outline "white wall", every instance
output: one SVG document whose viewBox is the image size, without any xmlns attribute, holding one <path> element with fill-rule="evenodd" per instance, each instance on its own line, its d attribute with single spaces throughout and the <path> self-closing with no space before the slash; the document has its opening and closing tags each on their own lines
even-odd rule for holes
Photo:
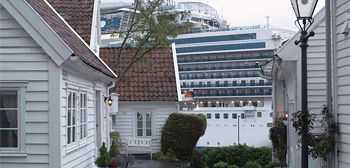
<svg viewBox="0 0 350 168">
<path fill-rule="evenodd" d="M 335 96 L 335 110 L 338 115 L 337 119 L 339 124 L 340 130 L 340 134 L 337 145 L 338 149 L 337 163 L 339 168 L 346 168 L 350 167 L 350 41 L 349 28 L 347 34 L 343 34 L 339 33 L 344 23 L 347 21 L 350 26 L 350 0 L 336 0 L 335 3 L 335 14 L 333 23 L 335 23 L 335 31 L 334 29 L 335 39 L 336 43 L 334 47 L 335 52 L 335 57 L 334 62 L 336 66 L 335 71 L 335 81 L 336 85 L 335 87 L 336 91 Z"/>
<path fill-rule="evenodd" d="M 154 122 L 152 123 L 152 127 L 157 129 L 152 132 L 155 136 L 152 137 L 152 148 L 154 152 L 158 151 L 160 150 L 161 130 L 167 119 L 170 114 L 177 111 L 177 102 L 136 102 L 138 101 L 132 102 L 127 102 L 119 101 L 119 111 L 116 116 L 116 125 L 112 125 L 114 130 L 119 131 L 122 139 L 131 138 L 136 138 L 136 111 L 139 109 L 149 109 L 149 111 L 153 112 L 153 118 Z"/>
<path fill-rule="evenodd" d="M 25 102 L 24 112 L 24 116 L 25 120 L 20 123 L 24 128 L 20 130 L 25 132 L 25 136 L 20 139 L 24 142 L 24 150 L 27 155 L 26 157 L 1 157 L 0 162 L 0 167 L 32 167 L 34 168 L 49 167 L 49 84 L 48 80 L 49 76 L 49 58 L 41 48 L 8 12 L 0 4 L 0 74 L 0 81 L 13 81 L 14 83 L 22 81 L 28 81 L 27 87 L 25 89 L 24 104 Z M 1 155 L 4 151 L 0 151 Z"/>
</svg>

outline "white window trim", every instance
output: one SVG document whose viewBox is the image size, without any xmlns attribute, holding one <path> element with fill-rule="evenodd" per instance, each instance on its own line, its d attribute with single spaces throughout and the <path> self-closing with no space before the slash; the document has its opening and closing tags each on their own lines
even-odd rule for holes
<svg viewBox="0 0 350 168">
<path fill-rule="evenodd" d="M 83 147 L 87 145 L 88 137 L 89 136 L 88 131 L 88 101 L 89 101 L 87 88 L 85 87 L 79 87 L 75 85 L 67 84 L 66 95 L 67 95 L 66 100 L 66 108 L 65 113 L 66 111 L 65 136 L 66 152 L 69 153 Z M 75 138 L 75 142 L 68 144 L 68 92 L 75 92 L 76 94 L 76 100 L 75 113 L 76 113 L 75 120 L 76 126 Z M 86 122 L 86 135 L 87 136 L 80 140 L 80 94 L 85 94 L 86 96 Z"/>
<path fill-rule="evenodd" d="M 25 91 L 28 84 L 28 81 L 0 81 L 0 88 L 2 89 L 17 90 L 18 92 L 18 133 L 18 148 L 7 149 L 5 148 L 0 148 L 0 157 L 27 157 L 27 154 L 25 150 L 25 124 L 24 126 L 25 120 Z"/>
<path fill-rule="evenodd" d="M 133 114 L 134 120 L 134 137 L 139 138 L 152 139 L 156 137 L 156 131 L 155 116 L 156 114 L 154 110 L 152 109 L 141 109 L 137 110 L 134 110 L 134 116 Z M 138 112 L 143 113 L 151 113 L 152 117 L 151 118 L 151 136 L 146 136 L 146 129 L 147 128 L 143 127 L 143 136 L 138 136 L 137 133 L 137 114 Z M 143 122 L 144 127 L 146 124 L 146 122 Z M 146 121 L 146 118 L 142 119 L 145 121 Z"/>
</svg>

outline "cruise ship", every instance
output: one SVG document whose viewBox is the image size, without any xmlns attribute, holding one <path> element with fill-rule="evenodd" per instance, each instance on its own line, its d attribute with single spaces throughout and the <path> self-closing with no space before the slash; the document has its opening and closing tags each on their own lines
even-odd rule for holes
<svg viewBox="0 0 350 168">
<path fill-rule="evenodd" d="M 272 82 L 259 76 L 258 71 L 261 65 L 273 58 L 275 52 L 294 32 L 290 30 L 274 28 L 263 28 L 259 26 L 248 26 L 246 27 L 240 27 L 217 29 L 210 29 L 179 35 L 176 39 L 172 39 L 173 51 L 174 58 L 177 62 L 178 80 L 178 86 L 181 90 L 179 111 L 183 113 L 198 114 L 204 114 L 207 118 L 207 127 L 205 135 L 200 138 L 197 144 L 197 148 L 227 146 L 241 144 L 245 144 L 256 147 L 265 146 L 271 147 L 269 137 L 269 130 L 272 125 L 273 120 L 272 111 Z"/>
<path fill-rule="evenodd" d="M 209 5 L 204 3 L 198 2 L 182 2 L 176 3 L 171 0 L 166 0 L 163 5 L 158 8 L 158 10 L 167 10 L 170 14 L 172 13 L 179 12 L 180 14 L 175 18 L 174 23 L 178 24 L 182 24 L 188 22 L 193 24 L 193 31 L 200 32 L 204 30 L 210 30 L 227 27 L 227 22 L 224 17 L 219 15 L 218 11 Z M 111 3 L 103 3 L 101 6 L 101 25 L 102 43 L 102 47 L 119 47 L 123 40 L 117 36 L 111 36 L 111 34 L 118 32 L 125 32 L 131 23 L 131 14 L 134 10 L 135 4 L 133 0 L 127 1 L 118 1 Z M 141 3 L 147 3 L 143 0 L 142 0 Z"/>
</svg>

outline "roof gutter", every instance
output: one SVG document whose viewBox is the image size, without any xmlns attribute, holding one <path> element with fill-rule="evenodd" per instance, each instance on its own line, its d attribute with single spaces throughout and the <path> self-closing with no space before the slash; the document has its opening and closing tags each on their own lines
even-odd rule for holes
<svg viewBox="0 0 350 168">
<path fill-rule="evenodd" d="M 89 71 L 92 72 L 98 76 L 107 80 L 111 82 L 115 82 L 115 78 L 109 76 L 93 68 L 89 65 L 87 64 L 77 56 L 73 55 L 71 57 L 70 55 L 70 60 L 71 60 L 75 63 L 80 66 L 84 69 Z"/>
</svg>

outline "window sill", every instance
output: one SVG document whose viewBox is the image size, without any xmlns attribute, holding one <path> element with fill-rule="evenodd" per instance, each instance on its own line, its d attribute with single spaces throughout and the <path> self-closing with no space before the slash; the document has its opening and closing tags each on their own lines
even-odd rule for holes
<svg viewBox="0 0 350 168">
<path fill-rule="evenodd" d="M 87 140 L 82 140 L 81 142 L 69 145 L 70 146 L 66 147 L 66 154 L 68 154 L 81 149 L 82 148 L 88 145 Z"/>
<path fill-rule="evenodd" d="M 27 157 L 27 153 L 21 152 L 0 152 L 0 157 Z"/>
</svg>

